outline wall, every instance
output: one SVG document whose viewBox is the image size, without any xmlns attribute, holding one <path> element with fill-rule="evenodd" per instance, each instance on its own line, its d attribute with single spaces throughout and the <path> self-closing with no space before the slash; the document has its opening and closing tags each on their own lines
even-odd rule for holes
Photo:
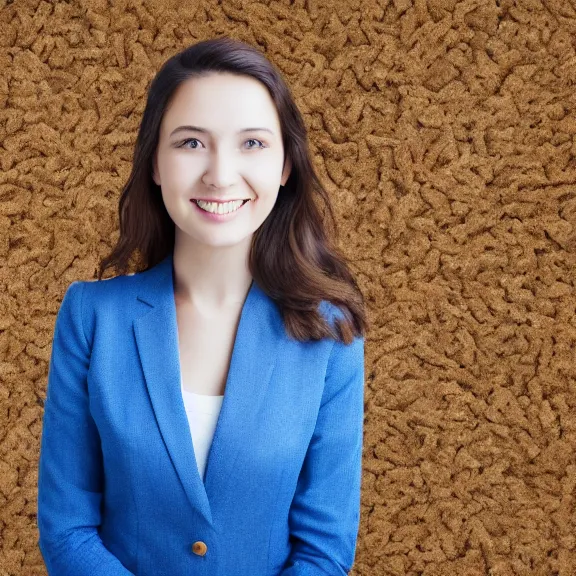
<svg viewBox="0 0 576 576">
<path fill-rule="evenodd" d="M 561 0 L 399 0 L 158 2 L 93 0 L 62 2 L 0 1 L 0 272 L 0 576 L 46 574 L 37 546 L 36 509 L 37 459 L 53 326 L 62 295 L 72 280 L 94 278 L 97 263 L 117 237 L 117 196 L 129 173 L 132 150 L 149 80 L 165 59 L 194 41 L 225 34 L 260 46 L 288 79 L 309 128 L 315 166 L 335 202 L 345 252 L 354 258 L 355 271 L 367 298 L 372 327 L 366 341 L 366 410 L 362 514 L 354 575 L 568 575 L 575 574 L 576 396 L 575 240 L 576 208 L 576 13 L 573 3 Z"/>
</svg>

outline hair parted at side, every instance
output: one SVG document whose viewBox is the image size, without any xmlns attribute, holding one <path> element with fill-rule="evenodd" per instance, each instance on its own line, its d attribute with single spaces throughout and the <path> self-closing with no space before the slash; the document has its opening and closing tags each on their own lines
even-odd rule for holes
<svg viewBox="0 0 576 576">
<path fill-rule="evenodd" d="M 137 254 L 140 272 L 156 265 L 174 250 L 175 226 L 165 207 L 159 187 L 152 179 L 153 157 L 158 144 L 161 121 L 169 103 L 178 86 L 189 79 L 213 73 L 229 73 L 249 76 L 258 80 L 267 88 L 278 112 L 285 154 L 292 162 L 292 169 L 285 186 L 281 187 L 274 208 L 260 227 L 254 232 L 248 261 L 253 280 L 280 306 L 287 334 L 301 341 L 330 337 L 349 344 L 355 336 L 364 336 L 368 327 L 363 296 L 349 268 L 347 259 L 328 236 L 326 226 L 330 226 L 332 235 L 337 238 L 338 228 L 329 197 L 316 175 L 309 153 L 306 128 L 301 115 L 281 74 L 259 50 L 243 42 L 225 36 L 196 43 L 167 60 L 150 83 L 145 107 L 136 140 L 131 173 L 122 191 L 119 203 L 119 238 L 111 253 L 101 261 L 97 279 L 102 279 L 105 270 L 113 266 L 119 275 L 127 274 L 131 257 Z M 334 320 L 334 328 L 319 314 L 318 305 L 324 300 L 336 306 L 343 315 Z M 326 207 L 323 215 L 317 205 L 318 201 Z"/>
</svg>

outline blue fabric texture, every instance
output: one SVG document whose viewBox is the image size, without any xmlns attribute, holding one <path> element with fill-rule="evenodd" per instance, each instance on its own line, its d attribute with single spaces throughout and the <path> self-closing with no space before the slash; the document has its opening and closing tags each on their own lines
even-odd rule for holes
<svg viewBox="0 0 576 576">
<path fill-rule="evenodd" d="M 38 482 L 38 510 L 39 545 L 49 576 L 343 576 L 349 573 L 354 560 L 359 525 L 364 407 L 364 337 L 358 337 L 348 345 L 327 338 L 302 343 L 287 335 L 278 306 L 253 282 L 244 303 L 235 340 L 223 403 L 208 457 L 204 481 L 199 475 L 181 392 L 177 320 L 173 286 L 173 254 L 145 272 L 98 281 L 75 281 L 68 286 L 56 318 L 43 417 Z M 341 311 L 325 301 L 321 310 L 331 322 Z"/>
</svg>

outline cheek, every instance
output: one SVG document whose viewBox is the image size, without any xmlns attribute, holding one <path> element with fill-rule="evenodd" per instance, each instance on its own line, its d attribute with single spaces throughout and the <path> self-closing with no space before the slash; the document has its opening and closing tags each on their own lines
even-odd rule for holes
<svg viewBox="0 0 576 576">
<path fill-rule="evenodd" d="M 245 167 L 246 171 L 252 174 L 256 178 L 269 185 L 279 182 L 281 178 L 282 168 L 282 157 L 275 154 L 262 154 L 246 162 Z"/>
<path fill-rule="evenodd" d="M 162 181 L 163 185 L 169 188 L 178 189 L 184 186 L 189 187 L 191 182 L 193 182 L 201 177 L 203 173 L 202 168 L 202 163 L 183 154 L 175 154 L 166 157 L 161 167 L 162 173 Z"/>
<path fill-rule="evenodd" d="M 240 177 L 245 180 L 248 184 L 260 197 L 264 196 L 277 195 L 279 189 L 281 178 L 281 166 L 277 163 L 262 157 L 249 165 L 245 166 L 244 170 L 240 173 Z"/>
<path fill-rule="evenodd" d="M 265 194 L 258 193 L 258 200 L 252 213 L 252 222 L 254 225 L 254 230 L 260 227 L 272 212 L 277 200 L 278 193 L 270 191 Z"/>
</svg>

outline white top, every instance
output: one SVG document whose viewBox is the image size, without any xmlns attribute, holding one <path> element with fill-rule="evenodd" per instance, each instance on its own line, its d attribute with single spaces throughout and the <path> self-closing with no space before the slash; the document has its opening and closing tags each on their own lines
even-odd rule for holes
<svg viewBox="0 0 576 576">
<path fill-rule="evenodd" d="M 187 416 L 197 464 L 201 479 L 204 479 L 206 465 L 208 454 L 213 438 L 224 396 L 204 395 L 195 393 L 185 390 L 181 383 L 181 389 Z"/>
</svg>

